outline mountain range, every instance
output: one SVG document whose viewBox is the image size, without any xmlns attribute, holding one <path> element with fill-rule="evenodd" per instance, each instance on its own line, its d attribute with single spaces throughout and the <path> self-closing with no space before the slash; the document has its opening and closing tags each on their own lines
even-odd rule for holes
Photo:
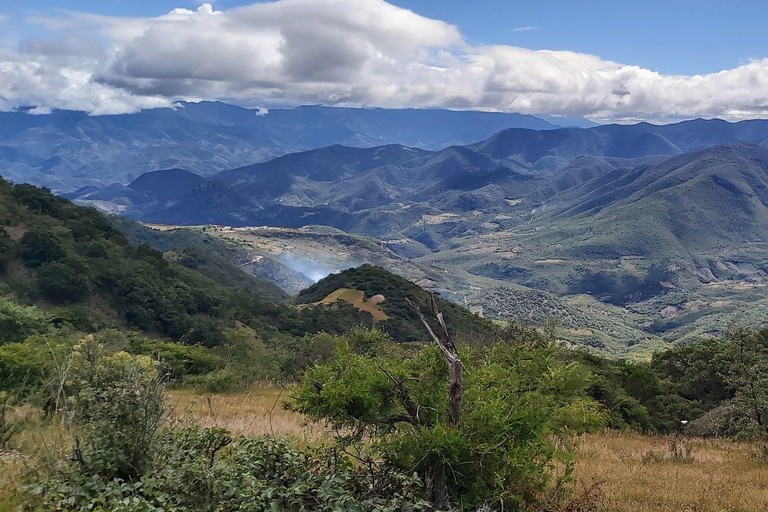
<svg viewBox="0 0 768 512">
<path fill-rule="evenodd" d="M 74 201 L 151 224 L 229 227 L 211 228 L 205 235 L 239 248 L 216 254 L 292 294 L 316 279 L 289 264 L 296 258 L 312 261 L 327 272 L 367 263 L 381 265 L 474 310 L 496 318 L 523 318 L 540 323 L 552 318 L 560 323 L 562 338 L 617 354 L 715 335 L 730 323 L 755 324 L 766 321 L 761 311 L 768 302 L 768 121 L 728 122 L 696 120 L 670 125 L 613 125 L 584 128 L 506 128 L 470 144 L 451 145 L 446 132 L 431 131 L 433 144 L 405 144 L 418 130 L 395 132 L 395 122 L 376 127 L 396 142 L 373 146 L 373 137 L 358 145 L 332 144 L 205 172 L 183 165 L 141 173 L 128 180 L 90 184 L 65 195 Z M 333 116 L 412 115 L 436 115 L 434 111 L 386 112 L 348 109 Z M 327 141 L 308 125 L 301 144 Z M 221 105 L 201 104 L 179 108 L 185 115 L 200 108 L 222 109 Z M 302 111 L 326 112 L 317 106 L 276 113 L 295 116 Z M 177 252 L 170 256 L 190 260 L 189 253 Z"/>
<path fill-rule="evenodd" d="M 534 116 L 497 113 L 407 109 L 400 110 L 337 108 L 306 106 L 290 109 L 247 109 L 218 102 L 182 103 L 172 108 L 146 110 L 134 114 L 91 116 L 81 112 L 58 110 L 46 115 L 30 115 L 28 109 L 0 113 L 0 173 L 5 179 L 48 187 L 59 193 L 67 193 L 83 187 L 108 185 L 114 183 L 126 184 L 145 172 L 171 168 L 182 168 L 203 175 L 267 160 L 279 155 L 336 144 L 366 147 L 395 143 L 430 149 L 482 140 L 503 128 L 518 127 L 547 130 L 557 127 Z"/>
</svg>

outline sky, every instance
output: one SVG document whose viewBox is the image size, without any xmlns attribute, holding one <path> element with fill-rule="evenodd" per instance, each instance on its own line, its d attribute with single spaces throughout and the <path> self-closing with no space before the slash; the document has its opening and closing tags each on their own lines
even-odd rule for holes
<svg viewBox="0 0 768 512">
<path fill-rule="evenodd" d="M 361 0 L 218 0 L 204 4 L 191 0 L 0 0 L 0 111 L 31 105 L 40 115 L 58 108 L 81 110 L 97 115 L 133 112 L 140 109 L 171 106 L 178 100 L 221 100 L 246 106 L 276 107 L 311 103 L 324 105 L 470 109 L 585 118 L 600 122 L 671 121 L 700 117 L 729 119 L 768 118 L 768 32 L 764 30 L 765 8 L 759 1 L 618 0 Z"/>
</svg>

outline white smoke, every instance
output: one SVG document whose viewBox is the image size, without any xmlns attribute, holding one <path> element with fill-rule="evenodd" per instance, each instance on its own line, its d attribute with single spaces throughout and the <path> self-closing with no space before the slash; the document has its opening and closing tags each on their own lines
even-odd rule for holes
<svg viewBox="0 0 768 512">
<path fill-rule="evenodd" d="M 313 259 L 306 258 L 291 253 L 282 255 L 278 260 L 291 269 L 304 275 L 315 283 L 331 274 L 339 272 L 351 266 L 339 268 L 323 263 L 317 261 Z"/>
</svg>

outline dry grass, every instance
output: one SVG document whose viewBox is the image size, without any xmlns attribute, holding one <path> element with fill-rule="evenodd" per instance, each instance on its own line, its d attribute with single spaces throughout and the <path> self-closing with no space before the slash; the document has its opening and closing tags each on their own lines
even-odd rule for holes
<svg viewBox="0 0 768 512">
<path fill-rule="evenodd" d="M 575 477 L 588 486 L 595 482 L 601 482 L 600 512 L 768 512 L 768 460 L 761 457 L 763 445 L 754 443 L 737 443 L 720 440 L 686 439 L 678 442 L 674 451 L 670 448 L 670 437 L 654 437 L 609 432 L 582 436 L 579 440 Z M 187 390 L 170 391 L 169 397 L 177 415 L 199 422 L 202 426 L 216 426 L 226 428 L 238 434 L 252 435 L 273 434 L 287 436 L 306 444 L 313 444 L 329 438 L 329 432 L 318 425 L 306 425 L 298 414 L 284 411 L 280 404 L 288 394 L 272 387 L 257 387 L 247 393 L 214 395 L 199 395 Z"/>
<path fill-rule="evenodd" d="M 685 440 L 678 444 L 678 457 L 673 456 L 669 438 L 657 438 L 631 434 L 608 433 L 582 436 L 579 451 L 579 459 L 576 469 L 576 477 L 586 483 L 602 481 L 601 511 L 610 512 L 759 512 L 768 510 L 768 461 L 760 457 L 762 446 L 752 443 L 735 443 L 717 440 Z"/>
<path fill-rule="evenodd" d="M 16 452 L 4 452 L 0 451 L 0 512 L 9 512 L 16 511 L 23 502 L 23 498 L 21 494 L 21 475 L 24 468 L 21 456 Z"/>
<path fill-rule="evenodd" d="M 599 511 L 607 512 L 768 512 L 768 460 L 760 443 L 736 443 L 720 440 L 686 439 L 673 444 L 675 450 L 670 449 L 670 438 L 608 432 L 585 435 L 578 439 L 576 477 L 587 486 L 600 481 Z M 268 434 L 288 437 L 299 443 L 310 445 L 329 439 L 329 431 L 317 425 L 305 424 L 300 415 L 284 410 L 280 405 L 288 396 L 287 391 L 267 386 L 258 386 L 248 392 L 232 394 L 200 395 L 188 390 L 173 390 L 168 393 L 169 402 L 177 418 L 196 422 L 205 427 L 223 427 L 237 434 L 253 436 Z M 39 411 L 24 407 L 14 411 L 23 417 L 26 429 L 12 441 L 14 451 L 0 453 L 0 512 L 15 510 L 21 501 L 19 477 L 25 467 L 22 454 L 40 454 L 41 445 L 66 447 L 66 434 L 61 427 L 42 420 Z"/>
<path fill-rule="evenodd" d="M 332 304 L 339 300 L 345 301 L 351 304 L 359 310 L 371 314 L 375 322 L 380 322 L 385 321 L 390 317 L 380 308 L 379 303 L 385 300 L 384 296 L 379 295 L 366 299 L 364 293 L 358 290 L 345 288 L 340 288 L 331 293 L 322 300 L 310 305 Z"/>
<path fill-rule="evenodd" d="M 272 387 L 258 386 L 248 392 L 228 394 L 202 395 L 189 390 L 172 390 L 168 392 L 168 401 L 176 417 L 193 421 L 204 427 L 221 427 L 239 435 L 258 436 L 266 434 L 288 437 L 303 444 L 314 444 L 328 438 L 329 432 L 318 424 L 307 424 L 299 414 L 284 410 L 282 405 L 288 397 L 288 391 Z"/>
</svg>

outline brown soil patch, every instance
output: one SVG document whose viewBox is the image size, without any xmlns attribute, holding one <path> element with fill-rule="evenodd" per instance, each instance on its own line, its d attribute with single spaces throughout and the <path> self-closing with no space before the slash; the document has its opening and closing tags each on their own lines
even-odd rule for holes
<svg viewBox="0 0 768 512">
<path fill-rule="evenodd" d="M 361 311 L 369 312 L 373 317 L 375 322 L 382 322 L 389 318 L 387 314 L 380 308 L 379 304 L 385 300 L 384 296 L 379 295 L 366 299 L 363 291 L 345 288 L 340 288 L 331 293 L 317 304 L 332 304 L 339 300 L 347 301 Z"/>
<path fill-rule="evenodd" d="M 583 328 L 579 328 L 581 329 L 566 329 L 566 331 L 573 335 L 586 336 L 592 335 L 594 334 L 592 330 Z"/>
<path fill-rule="evenodd" d="M 12 240 L 16 241 L 20 239 L 27 230 L 25 226 L 18 225 L 20 226 L 3 226 L 3 228 Z"/>
</svg>

